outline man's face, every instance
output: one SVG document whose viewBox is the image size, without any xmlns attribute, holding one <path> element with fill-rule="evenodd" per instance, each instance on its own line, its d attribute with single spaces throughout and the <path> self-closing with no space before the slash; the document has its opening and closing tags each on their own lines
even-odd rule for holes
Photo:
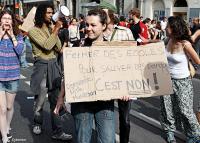
<svg viewBox="0 0 200 143">
<path fill-rule="evenodd" d="M 86 31 L 89 38 L 93 40 L 98 40 L 98 38 L 99 38 L 103 35 L 103 31 L 106 29 L 106 25 L 102 25 L 102 23 L 100 21 L 100 17 L 98 16 L 90 15 L 92 16 L 87 16 L 86 19 Z"/>
<path fill-rule="evenodd" d="M 198 24 L 198 19 L 193 19 L 192 22 L 195 26 L 196 25 Z"/>
<path fill-rule="evenodd" d="M 51 21 L 53 13 L 53 9 L 51 8 L 47 8 L 47 10 L 45 16 L 45 22 L 50 23 L 51 23 Z"/>
</svg>

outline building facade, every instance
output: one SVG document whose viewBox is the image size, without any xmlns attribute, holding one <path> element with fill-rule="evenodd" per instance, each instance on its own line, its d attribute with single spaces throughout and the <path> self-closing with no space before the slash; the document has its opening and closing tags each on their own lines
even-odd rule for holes
<svg viewBox="0 0 200 143">
<path fill-rule="evenodd" d="M 18 9 L 22 8 L 24 12 L 23 11 L 23 16 L 26 16 L 28 12 L 32 9 L 32 7 L 36 6 L 36 7 L 42 3 L 46 3 L 46 2 L 54 4 L 55 10 L 56 12 L 58 9 L 58 4 L 61 3 L 59 4 L 67 6 L 70 10 L 70 13 L 73 15 L 75 13 L 76 5 L 72 5 L 77 1 L 75 0 L 0 0 L 0 3 L 2 7 L 3 7 L 3 6 L 12 10 L 17 14 L 19 14 L 18 11 L 19 11 Z"/>
<path fill-rule="evenodd" d="M 160 20 L 162 17 L 166 16 L 166 17 L 174 15 L 178 15 L 182 16 L 185 20 L 189 20 L 191 18 L 196 17 L 200 17 L 200 0 L 105 0 L 111 3 L 117 7 L 117 10 L 119 15 L 124 15 L 126 18 L 128 15 L 128 13 L 132 8 L 137 7 L 141 10 L 141 14 L 144 18 L 148 17 L 152 19 Z M 17 2 L 21 1 L 23 5 L 24 13 L 25 16 L 33 6 L 36 6 L 43 2 L 50 2 L 54 3 L 54 6 L 57 7 L 57 2 L 59 1 L 60 4 L 68 7 L 70 11 L 71 15 L 75 16 L 73 17 L 78 17 L 79 14 L 83 14 L 86 15 L 89 10 L 97 7 L 99 3 L 101 0 L 0 0 L 0 3 L 5 5 L 13 5 L 13 1 Z"/>
<path fill-rule="evenodd" d="M 127 17 L 128 16 L 128 12 L 134 7 L 138 7 L 141 11 L 141 15 L 145 18 L 148 17 L 152 19 L 156 19 L 158 20 L 163 19 L 161 18 L 165 16 L 168 17 L 174 15 L 178 15 L 183 17 L 185 20 L 189 20 L 191 18 L 196 17 L 200 17 L 200 0 L 106 0 L 109 2 L 113 4 L 117 7 L 118 11 L 118 14 L 123 15 Z M 76 8 L 77 6 L 76 14 L 81 13 L 87 13 L 87 10 L 94 7 L 95 3 L 94 5 L 95 0 L 77 0 Z M 88 5 L 92 4 L 91 5 L 91 6 Z M 93 5 L 92 3 L 93 1 Z"/>
<path fill-rule="evenodd" d="M 162 18 L 164 16 L 169 17 L 167 16 L 177 15 L 182 16 L 185 20 L 189 20 L 189 18 L 198 17 L 200 17 L 200 4 L 199 6 L 200 0 L 139 0 L 140 2 L 139 7 L 143 16 L 146 17 L 148 17 L 152 19 L 156 19 L 158 20 Z"/>
</svg>

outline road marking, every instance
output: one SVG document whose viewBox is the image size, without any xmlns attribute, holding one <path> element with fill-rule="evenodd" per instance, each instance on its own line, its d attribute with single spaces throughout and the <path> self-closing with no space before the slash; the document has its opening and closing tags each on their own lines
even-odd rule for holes
<svg viewBox="0 0 200 143">
<path fill-rule="evenodd" d="M 115 138 L 116 142 L 120 143 L 119 142 L 119 135 L 117 134 L 115 134 Z"/>
<path fill-rule="evenodd" d="M 150 117 L 146 116 L 146 115 L 136 111 L 132 109 L 131 108 L 130 114 L 135 117 L 138 118 L 138 119 L 143 121 L 153 126 L 162 130 L 162 128 L 160 122 Z M 175 131 L 175 136 L 180 139 L 186 141 L 186 136 L 182 133 L 179 131 Z M 115 107 L 119 108 L 118 107 L 118 106 L 116 102 L 115 103 Z"/>
<path fill-rule="evenodd" d="M 145 122 L 146 122 L 160 129 L 162 129 L 160 122 L 143 114 L 139 112 L 132 110 L 131 109 L 130 113 L 133 117 L 134 116 L 139 119 L 144 121 Z M 179 131 L 175 131 L 175 136 L 183 140 L 186 140 L 186 136 L 182 133 Z"/>
<path fill-rule="evenodd" d="M 34 99 L 34 97 L 32 96 L 26 98 L 29 100 Z M 30 81 L 26 81 L 24 82 L 30 86 Z M 47 99 L 48 97 L 48 92 L 46 95 Z"/>
<path fill-rule="evenodd" d="M 26 77 L 21 74 L 20 75 L 20 79 L 26 79 Z"/>
<path fill-rule="evenodd" d="M 28 63 L 29 66 L 33 66 L 33 63 Z"/>
<path fill-rule="evenodd" d="M 28 96 L 27 99 L 29 100 L 33 100 L 34 98 L 34 96 Z"/>
<path fill-rule="evenodd" d="M 34 98 L 34 96 L 28 96 L 27 99 L 29 100 L 33 100 Z M 26 81 L 24 82 L 30 86 L 30 81 Z"/>
<path fill-rule="evenodd" d="M 30 86 L 30 81 L 26 81 L 24 82 Z"/>
</svg>

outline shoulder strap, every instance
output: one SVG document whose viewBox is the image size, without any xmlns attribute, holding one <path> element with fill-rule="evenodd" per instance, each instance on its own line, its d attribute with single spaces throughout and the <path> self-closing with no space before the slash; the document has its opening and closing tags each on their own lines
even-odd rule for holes
<svg viewBox="0 0 200 143">
<path fill-rule="evenodd" d="M 112 34 L 110 41 L 112 41 L 117 30 L 116 28 L 115 28 Z"/>
<path fill-rule="evenodd" d="M 20 58 L 14 47 L 13 48 L 13 49 L 18 59 L 19 61 L 20 59 Z"/>
</svg>

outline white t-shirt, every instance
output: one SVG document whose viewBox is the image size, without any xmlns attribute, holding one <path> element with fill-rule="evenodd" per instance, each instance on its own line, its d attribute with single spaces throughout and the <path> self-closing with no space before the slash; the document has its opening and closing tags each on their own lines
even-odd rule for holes
<svg viewBox="0 0 200 143">
<path fill-rule="evenodd" d="M 190 76 L 190 74 L 188 66 L 188 59 L 184 51 L 178 53 L 174 53 L 172 54 L 168 51 L 166 49 L 166 53 L 169 66 L 169 71 L 172 78 L 176 79 L 180 79 L 185 78 Z"/>
<path fill-rule="evenodd" d="M 161 29 L 164 30 L 165 30 L 167 25 L 167 21 L 161 21 Z"/>
</svg>

